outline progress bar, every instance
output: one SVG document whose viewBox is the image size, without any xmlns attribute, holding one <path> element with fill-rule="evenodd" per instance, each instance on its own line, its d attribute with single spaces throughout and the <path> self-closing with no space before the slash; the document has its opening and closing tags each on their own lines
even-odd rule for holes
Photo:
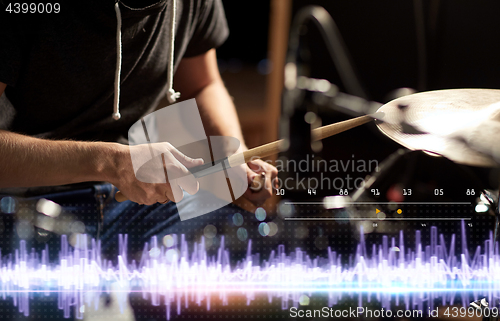
<svg viewBox="0 0 500 321">
<path fill-rule="evenodd" d="M 430 220 L 438 221 L 453 220 L 470 220 L 473 218 L 430 218 L 426 217 L 422 218 L 337 218 L 327 217 L 323 218 L 317 217 L 311 217 L 301 218 L 296 217 L 292 218 L 285 218 L 285 220 L 294 220 L 292 221 L 305 220 L 315 221 L 320 220 L 337 220 L 360 221 L 370 220 L 383 221 L 388 221 L 386 220 L 395 221 L 403 221 L 407 220 L 407 221 Z"/>
<path fill-rule="evenodd" d="M 471 202 L 347 202 L 339 201 L 339 204 L 352 205 L 408 205 L 471 205 Z M 330 202 L 286 202 L 283 204 L 290 205 L 324 205 Z"/>
</svg>

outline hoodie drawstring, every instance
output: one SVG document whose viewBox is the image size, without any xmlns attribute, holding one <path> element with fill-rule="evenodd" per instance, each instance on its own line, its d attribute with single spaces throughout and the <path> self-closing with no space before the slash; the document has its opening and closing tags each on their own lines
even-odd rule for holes
<svg viewBox="0 0 500 321">
<path fill-rule="evenodd" d="M 116 67 L 115 71 L 114 94 L 113 119 L 118 120 L 122 117 L 119 110 L 120 90 L 120 85 L 122 61 L 122 41 L 121 34 L 122 22 L 121 13 L 119 5 L 119 0 L 115 1 L 115 10 L 117 22 L 116 35 Z M 176 0 L 172 0 L 169 13 L 170 23 L 170 44 L 168 62 L 168 71 L 167 86 L 168 90 L 167 94 L 167 98 L 170 103 L 174 103 L 180 96 L 180 93 L 175 91 L 173 88 L 174 60 L 175 27 L 176 19 Z"/>
<path fill-rule="evenodd" d="M 115 11 L 117 20 L 116 41 L 116 51 L 117 49 L 116 57 L 117 55 L 116 64 L 115 74 L 114 91 L 114 108 L 112 118 L 118 121 L 121 117 L 119 110 L 120 86 L 120 82 L 122 59 L 122 50 L 121 31 L 122 21 L 121 16 L 121 12 L 119 7 L 119 3 L 117 0 L 115 3 Z"/>
<path fill-rule="evenodd" d="M 176 92 L 173 88 L 174 61 L 174 51 L 175 35 L 176 13 L 176 0 L 172 0 L 172 4 L 170 10 L 170 23 L 171 21 L 170 30 L 170 45 L 168 73 L 167 86 L 168 90 L 167 94 L 167 98 L 170 103 L 174 103 L 180 96 L 180 92 Z"/>
</svg>

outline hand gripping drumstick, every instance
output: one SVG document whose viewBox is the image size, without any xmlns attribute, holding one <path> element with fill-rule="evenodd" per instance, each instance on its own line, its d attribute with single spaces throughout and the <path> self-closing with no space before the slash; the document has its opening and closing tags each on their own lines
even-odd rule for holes
<svg viewBox="0 0 500 321">
<path fill-rule="evenodd" d="M 199 178 L 205 176 L 233 167 L 241 165 L 250 161 L 273 155 L 279 153 L 284 140 L 282 139 L 250 149 L 242 153 L 236 154 L 219 160 L 187 169 L 192 173 L 195 178 Z M 321 140 L 367 123 L 374 119 L 379 119 L 383 118 L 383 113 L 379 113 L 363 116 L 348 120 L 328 125 L 314 129 L 311 134 L 313 141 Z M 122 202 L 128 199 L 121 193 L 117 192 L 115 198 L 118 202 Z M 256 182 L 252 182 L 251 186 L 261 186 L 264 184 L 259 184 Z M 263 178 L 258 175 L 254 180 L 260 180 Z"/>
</svg>

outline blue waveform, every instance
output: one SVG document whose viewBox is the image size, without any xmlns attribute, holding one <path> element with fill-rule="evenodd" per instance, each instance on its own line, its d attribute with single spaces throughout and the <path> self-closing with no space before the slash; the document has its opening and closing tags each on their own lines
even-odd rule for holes
<svg viewBox="0 0 500 321">
<path fill-rule="evenodd" d="M 403 230 L 399 234 L 399 240 L 383 236 L 381 244 L 374 244 L 368 250 L 362 230 L 354 259 L 350 265 L 343 264 L 341 255 L 329 248 L 325 257 L 312 258 L 299 248 L 287 254 L 283 245 L 271 251 L 268 259 L 261 262 L 254 262 L 249 240 L 245 259 L 231 266 L 229 251 L 225 248 L 223 236 L 216 256 L 208 256 L 203 237 L 200 243 L 195 243 L 190 251 L 184 236 L 172 235 L 168 247 L 158 243 L 157 238 L 153 237 L 150 243 L 145 243 L 140 262 L 127 260 L 127 235 L 119 235 L 119 254 L 115 263 L 102 258 L 99 241 L 91 240 L 85 235 L 78 235 L 75 246 L 70 246 L 66 236 L 61 236 L 61 248 L 58 262 L 54 264 L 48 262 L 48 247 L 39 254 L 27 251 L 25 241 L 21 241 L 15 255 L 1 261 L 0 288 L 2 298 L 11 297 L 21 313 L 28 317 L 30 293 L 37 292 L 46 295 L 56 292 L 58 296 L 58 307 L 64 311 L 64 317 L 69 317 L 72 306 L 77 318 L 83 318 L 83 310 L 79 308 L 86 304 L 97 308 L 99 295 L 104 292 L 117 291 L 123 294 L 120 304 L 123 308 L 128 292 L 139 292 L 155 306 L 165 303 L 167 320 L 171 315 L 173 305 L 180 315 L 182 306 L 188 308 L 189 304 L 204 305 L 209 310 L 214 298 L 223 305 L 228 305 L 231 295 L 245 295 L 249 306 L 257 294 L 267 294 L 270 303 L 274 298 L 280 298 L 282 309 L 288 309 L 290 305 L 298 306 L 304 294 L 323 293 L 327 295 L 329 307 L 335 305 L 345 296 L 358 295 L 358 305 L 374 296 L 386 310 L 403 302 L 407 309 L 417 307 L 422 310 L 425 304 L 432 309 L 435 298 L 446 304 L 453 304 L 459 296 L 465 307 L 471 301 L 483 297 L 490 299 L 500 296 L 500 258 L 498 244 L 494 244 L 492 232 L 483 247 L 478 246 L 473 256 L 469 255 L 464 225 L 462 221 L 461 240 L 461 253 L 455 253 L 455 234 L 448 244 L 435 226 L 430 228 L 430 244 L 423 246 L 420 231 L 416 231 L 414 248 L 405 247 Z"/>
</svg>

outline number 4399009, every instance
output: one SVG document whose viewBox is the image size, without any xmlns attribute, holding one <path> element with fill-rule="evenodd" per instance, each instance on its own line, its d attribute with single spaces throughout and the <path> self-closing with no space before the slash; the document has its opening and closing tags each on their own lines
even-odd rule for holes
<svg viewBox="0 0 500 321">
<path fill-rule="evenodd" d="M 6 12 L 18 14 L 21 13 L 58 13 L 61 11 L 61 7 L 59 3 L 9 3 L 6 8 Z"/>
</svg>

